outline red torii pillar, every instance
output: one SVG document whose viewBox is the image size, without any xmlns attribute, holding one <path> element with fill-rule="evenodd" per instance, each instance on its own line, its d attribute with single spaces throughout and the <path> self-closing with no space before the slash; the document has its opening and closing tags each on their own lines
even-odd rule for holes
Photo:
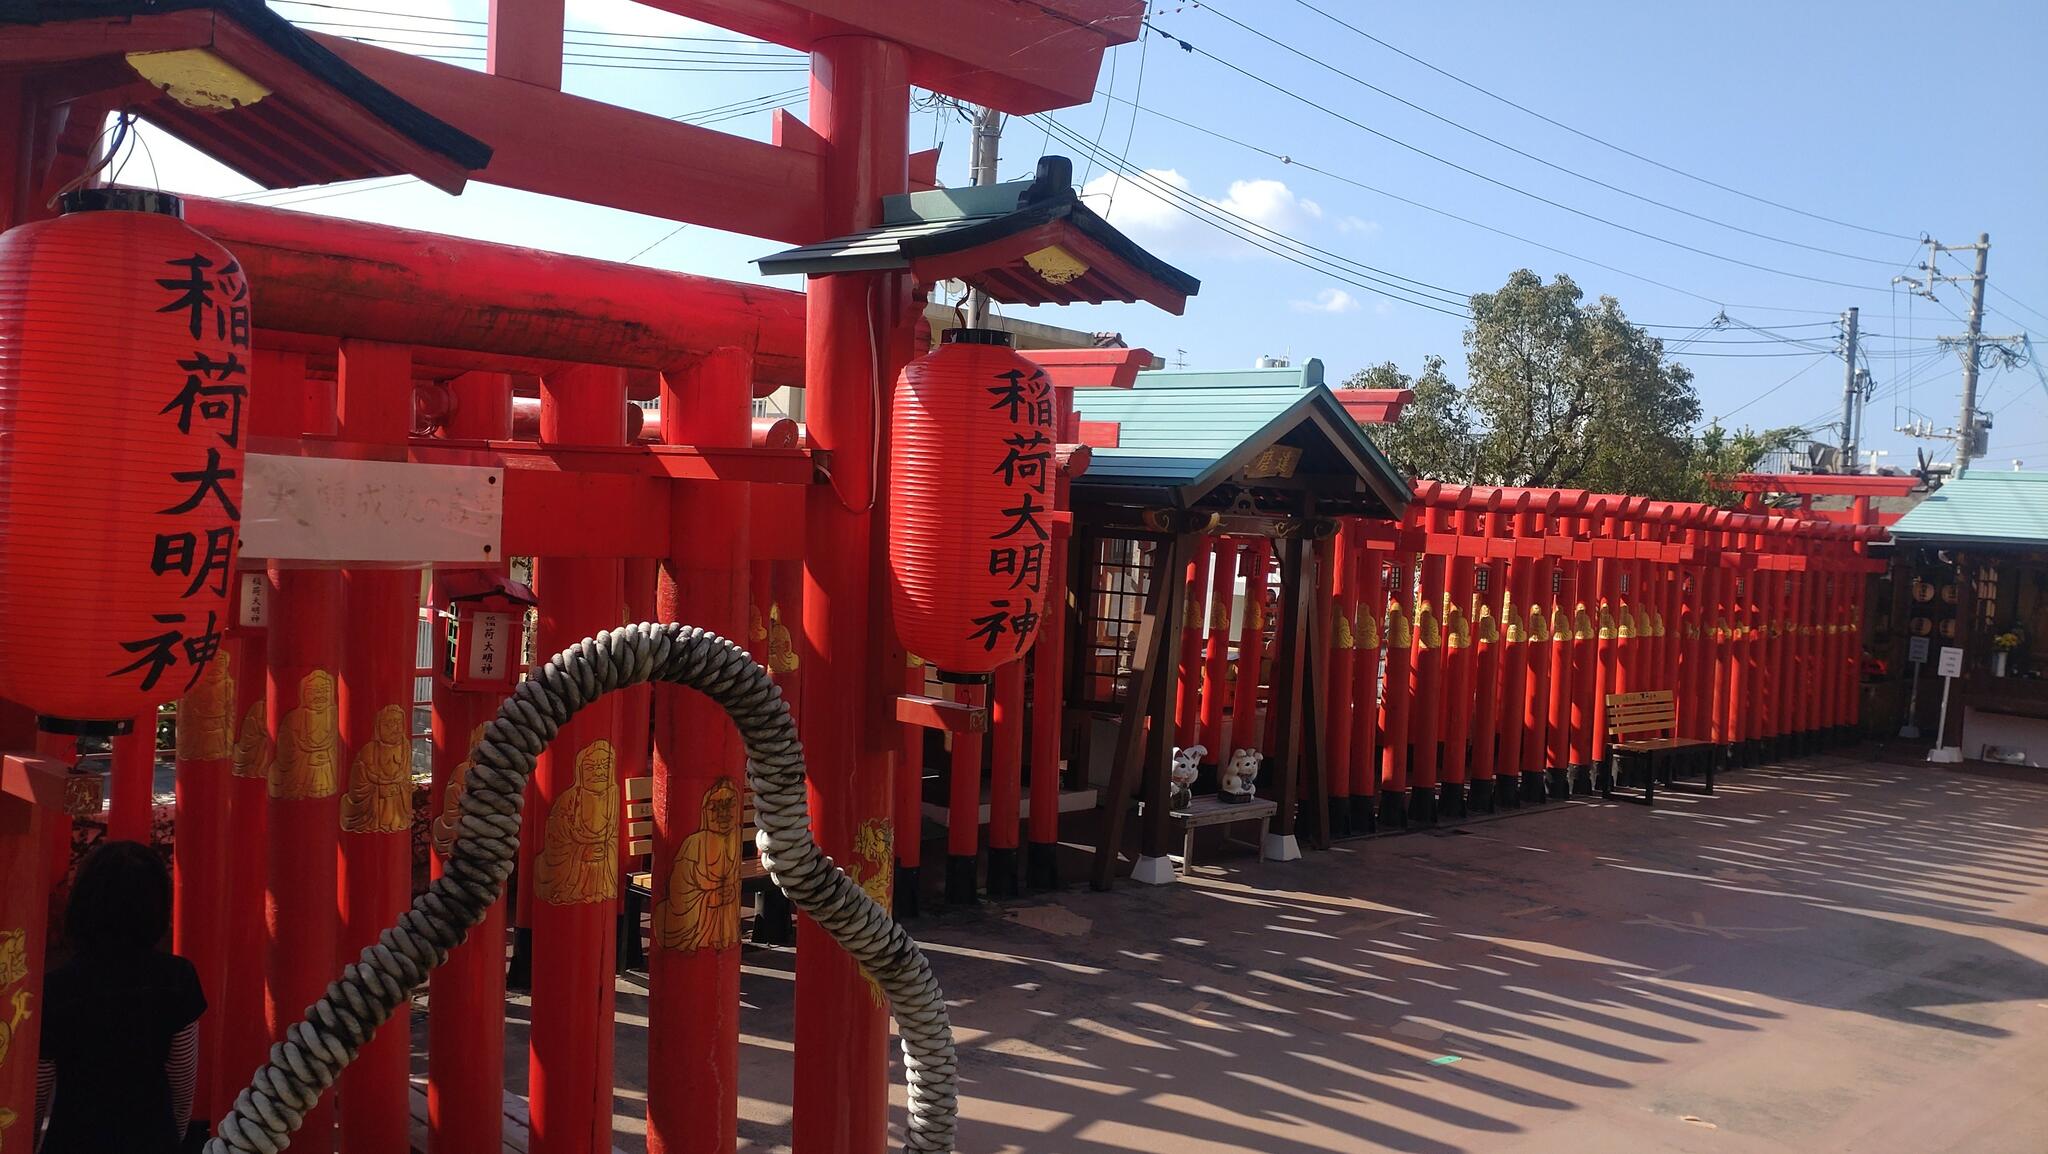
<svg viewBox="0 0 2048 1154">
<path fill-rule="evenodd" d="M 339 942 L 342 958 L 354 958 L 406 909 L 411 899 L 412 762 L 411 736 L 421 574 L 415 570 L 351 569 L 343 573 L 349 616 L 340 687 L 341 786 L 340 823 L 342 933 Z M 337 1089 L 341 1154 L 383 1154 L 409 1143 L 410 1006 L 400 1005 L 342 1073 Z M 406 346 L 343 339 L 338 360 L 338 413 L 342 437 L 382 459 L 405 460 L 412 418 L 412 355 Z"/>
<path fill-rule="evenodd" d="M 1059 845 L 1062 740 L 1066 693 L 1066 642 L 1072 619 L 1067 610 L 1067 562 L 1072 525 L 1056 523 L 1048 549 L 1044 593 L 1044 623 L 1031 652 L 1032 670 L 1030 796 L 1026 883 L 1032 889 L 1060 888 Z M 1079 433 L 1071 389 L 1055 388 L 1060 444 L 1078 445 Z M 1223 682 L 1221 663 L 1217 661 L 1206 681 L 1203 705 L 1205 733 L 1211 733 L 1209 709 Z M 1055 508 L 1070 511 L 1072 470 L 1064 464 L 1055 474 Z M 921 819 L 918 807 L 899 811 L 898 820 L 908 839 L 915 841 Z M 1219 550 L 1219 581 L 1230 581 L 1227 557 Z M 1228 593 L 1223 596 L 1227 646 Z M 921 732 L 916 756 L 922 758 Z M 1220 703 L 1215 721 L 1220 728 Z"/>
<path fill-rule="evenodd" d="M 1437 482 L 1425 482 L 1416 488 L 1424 518 L 1418 569 L 1419 584 L 1413 612 L 1413 644 L 1410 655 L 1411 712 L 1408 815 L 1411 823 L 1433 825 L 1437 819 L 1443 707 L 1443 633 L 1441 617 L 1447 596 L 1446 559 L 1435 542 L 1447 530 L 1448 512 L 1437 504 L 1445 488 Z"/>
<path fill-rule="evenodd" d="M 1759 566 L 1763 555 L 1761 516 L 1746 514 L 1742 517 L 1741 570 L 1736 583 L 1736 607 L 1738 612 L 1742 679 L 1736 700 L 1740 708 L 1742 765 L 1752 766 L 1760 762 L 1766 722 L 1764 714 L 1765 682 L 1768 670 L 1765 647 L 1768 605 L 1766 571 Z"/>
<path fill-rule="evenodd" d="M 264 1063 L 271 1038 L 265 1010 L 266 974 L 269 966 L 266 915 L 268 860 L 269 777 L 273 760 L 267 699 L 268 631 L 275 614 L 275 589 L 258 561 L 258 569 L 237 571 L 236 623 L 222 654 L 230 654 L 234 677 L 235 726 L 231 778 L 227 786 L 228 816 L 236 835 L 223 843 L 225 885 L 223 903 L 225 965 L 220 999 L 209 998 L 210 1013 L 221 1029 L 218 1064 L 221 1076 L 214 1080 L 207 1117 L 220 1118 L 231 1106 L 242 1077 Z M 247 427 L 252 435 L 297 436 L 306 357 L 260 349 L 252 357 L 252 395 Z"/>
<path fill-rule="evenodd" d="M 654 691 L 654 850 L 650 863 L 654 903 L 648 960 L 648 1146 L 651 1154 L 723 1154 L 736 1148 L 740 994 L 741 835 L 746 755 L 737 729 L 721 708 L 700 692 L 663 684 Z M 660 620 L 700 626 L 733 639 L 750 630 L 751 486 L 731 481 L 677 482 L 671 511 L 673 549 L 657 576 L 656 613 Z M 667 444 L 740 449 L 751 443 L 752 354 L 728 347 L 661 376 L 662 435 Z M 771 605 L 761 607 L 764 656 L 774 665 L 778 621 Z"/>
<path fill-rule="evenodd" d="M 1520 806 L 1521 774 L 1525 767 L 1528 680 L 1528 626 L 1534 559 L 1527 550 L 1534 541 L 1534 493 L 1520 489 L 1496 514 L 1497 545 L 1505 559 L 1498 578 L 1503 592 L 1498 616 L 1501 639 L 1498 649 L 1497 730 L 1494 801 L 1501 809 Z"/>
<path fill-rule="evenodd" d="M 241 648 L 236 620 L 231 614 L 227 639 L 195 687 L 178 702 L 176 714 L 176 836 L 173 847 L 175 883 L 173 949 L 193 964 L 211 1012 L 200 1018 L 193 1118 L 211 1121 L 220 1095 L 222 1015 L 228 959 L 225 953 L 229 908 L 226 862 L 231 842 L 244 834 L 230 825 L 229 810 L 236 727 L 236 676 Z M 227 590 L 232 600 L 238 595 L 240 580 L 232 572 L 221 577 L 237 586 Z"/>
<path fill-rule="evenodd" d="M 1174 744 L 1183 748 L 1197 744 L 1200 732 L 1201 693 L 1204 662 L 1202 601 L 1216 540 L 1211 538 L 1197 543 L 1187 563 L 1183 577 L 1185 583 L 1177 667 Z"/>
<path fill-rule="evenodd" d="M 586 1154 L 611 1144 L 614 969 L 621 801 L 617 774 L 618 700 L 607 695 L 568 721 L 536 763 L 531 797 L 537 841 L 527 877 L 532 925 L 532 1019 L 529 1049 L 530 1148 L 537 1154 Z M 543 557 L 535 560 L 536 591 L 541 602 L 536 653 L 550 655 L 620 623 L 624 605 L 623 563 L 615 557 Z M 599 446 L 625 444 L 626 371 L 580 365 L 542 378 L 542 443 Z"/>
<path fill-rule="evenodd" d="M 1028 655 L 999 666 L 994 675 L 991 716 L 991 792 L 986 885 L 991 898 L 1015 897 L 1019 892 L 1019 851 L 1023 772 L 1025 671 Z M 1196 726 L 1197 703 L 1190 703 L 1185 730 L 1192 731 Z"/>
<path fill-rule="evenodd" d="M 1477 578 L 1474 552 L 1484 546 L 1474 534 L 1477 527 L 1476 491 L 1468 486 L 1456 490 L 1452 515 L 1453 551 L 1446 555 L 1447 585 L 1442 617 L 1443 673 L 1442 755 L 1439 788 L 1439 811 L 1448 816 L 1466 816 L 1473 706 L 1476 680 L 1476 655 L 1473 648 L 1473 601 Z"/>
<path fill-rule="evenodd" d="M 501 897 L 429 978 L 428 1053 L 428 1144 L 434 1153 L 499 1150 L 503 1136 L 507 903 Z M 469 766 L 469 755 L 502 702 L 502 693 L 460 691 L 437 673 L 432 706 L 433 782 L 429 797 L 436 851 L 430 858 L 437 878 L 461 818 L 450 810 L 449 793 L 460 795 Z M 509 374 L 473 372 L 453 378 L 448 385 L 456 403 L 444 431 L 451 440 L 503 440 L 511 437 L 513 383 Z M 514 652 L 507 659 L 516 665 L 522 656 Z M 437 610 L 445 606 L 444 597 L 435 596 Z"/>
<path fill-rule="evenodd" d="M 1548 674 L 1549 697 L 1546 724 L 1546 756 L 1544 794 L 1539 799 L 1568 796 L 1573 753 L 1572 707 L 1577 651 L 1574 601 L 1582 595 L 1578 552 L 1585 548 L 1582 511 L 1588 499 L 1582 499 L 1574 509 L 1553 519 L 1555 542 L 1559 547 L 1551 576 L 1550 659 Z"/>
<path fill-rule="evenodd" d="M 265 983 L 265 1019 L 273 1042 L 323 995 L 336 970 L 340 929 L 337 911 L 341 751 L 338 695 L 344 631 L 344 585 L 340 570 L 271 568 L 274 618 L 268 634 L 267 717 L 271 750 L 267 834 L 269 850 L 265 915 L 270 947 Z M 275 396 L 290 412 L 281 419 L 293 436 L 332 437 L 338 432 L 332 384 L 304 378 L 278 381 Z M 328 1093 L 306 1116 L 293 1141 L 309 1149 L 328 1151 L 334 1144 L 334 1096 Z M 266 405 L 252 404 L 252 415 L 260 418 Z"/>
<path fill-rule="evenodd" d="M 106 811 L 106 839 L 150 845 L 153 814 L 157 712 L 153 711 L 132 718 L 129 732 L 112 738 L 109 771 L 110 782 Z"/>
<path fill-rule="evenodd" d="M 1598 733 L 1602 705 L 1597 699 L 1600 661 L 1597 628 L 1593 615 L 1598 606 L 1600 569 L 1593 558 L 1599 546 L 1614 539 L 1613 519 L 1617 497 L 1595 497 L 1582 521 L 1581 550 L 1573 564 L 1575 575 L 1571 592 L 1571 678 L 1568 685 L 1569 757 L 1564 781 L 1552 780 L 1554 796 L 1565 797 L 1590 787 L 1594 756 L 1604 746 Z"/>
<path fill-rule="evenodd" d="M 1328 618 L 1329 650 L 1326 685 L 1319 687 L 1326 703 L 1324 751 L 1327 767 L 1325 774 L 1329 792 L 1329 820 L 1332 837 L 1350 836 L 1352 778 L 1350 758 L 1355 700 L 1353 670 L 1356 640 L 1358 542 L 1359 532 L 1357 518 L 1343 518 L 1338 532 L 1331 540 L 1330 588 L 1333 597 Z"/>
<path fill-rule="evenodd" d="M 1240 546 L 1233 539 L 1220 535 L 1215 538 L 1215 553 L 1211 563 L 1211 587 L 1201 692 L 1200 743 L 1209 751 L 1201 760 L 1204 776 L 1213 775 L 1216 767 L 1228 761 L 1224 748 L 1223 723 L 1230 692 L 1227 680 L 1236 571 Z"/>
<path fill-rule="evenodd" d="M 886 557 L 887 495 L 871 468 L 873 446 L 888 444 L 888 407 L 873 405 L 873 374 L 888 382 L 906 359 L 914 320 L 906 276 L 891 271 L 813 277 L 806 292 L 806 396 L 811 441 L 837 461 L 829 483 L 811 486 L 806 495 L 803 625 L 807 694 L 830 707 L 805 711 L 803 739 L 809 761 L 811 814 L 821 849 L 886 897 L 895 831 L 891 752 L 898 738 L 892 705 L 902 660 L 879 576 Z M 887 1014 L 859 965 L 810 919 L 798 923 L 792 1146 L 814 1154 L 882 1154 L 887 1135 Z M 839 235 L 879 224 L 882 197 L 908 191 L 909 60 L 906 48 L 870 36 L 823 37 L 813 48 L 810 93 L 812 127 L 821 139 L 825 214 L 820 235 Z"/>
<path fill-rule="evenodd" d="M 1262 537 L 1253 540 L 1240 554 L 1240 573 L 1243 579 L 1245 608 L 1239 626 L 1237 671 L 1229 739 L 1231 750 L 1250 749 L 1262 751 L 1262 729 L 1258 724 L 1258 699 L 1265 644 L 1264 638 L 1265 616 L 1264 600 L 1267 587 L 1271 542 Z M 1219 762 L 1226 764 L 1230 758 L 1219 755 Z"/>
<path fill-rule="evenodd" d="M 1632 641 L 1635 631 L 1632 612 L 1622 593 L 1631 578 L 1629 557 L 1635 546 L 1632 498 L 1621 497 L 1611 516 L 1595 524 L 1599 534 L 1591 543 L 1595 593 L 1590 607 L 1595 630 L 1594 667 L 1590 694 L 1585 702 L 1590 740 L 1589 754 L 1582 763 L 1589 769 L 1590 785 L 1596 789 L 1608 770 L 1608 735 L 1606 731 L 1606 696 L 1622 691 L 1624 637 Z M 1575 773 L 1574 792 L 1579 791 Z"/>
<path fill-rule="evenodd" d="M 1473 810 L 1493 813 L 1498 803 L 1497 777 L 1502 765 L 1501 749 L 1503 729 L 1502 691 L 1505 638 L 1500 627 L 1508 607 L 1508 569 L 1505 559 L 1510 555 L 1511 510 L 1526 494 L 1511 502 L 1502 489 L 1488 492 L 1481 520 L 1479 543 L 1485 558 L 1477 563 L 1474 574 L 1477 603 L 1472 629 L 1474 644 L 1472 662 L 1476 684 L 1472 698 L 1473 724 L 1469 798 Z"/>
<path fill-rule="evenodd" d="M 1386 607 L 1382 554 L 1359 521 L 1355 578 L 1358 606 L 1354 616 L 1354 651 L 1350 692 L 1353 701 L 1349 758 L 1351 829 L 1354 834 L 1371 833 L 1377 826 L 1380 779 L 1379 746 L 1382 628 Z"/>
<path fill-rule="evenodd" d="M 1410 533 L 1404 531 L 1390 570 L 1386 612 L 1386 627 L 1381 636 L 1386 652 L 1382 712 L 1382 741 L 1384 760 L 1380 775 L 1380 823 L 1396 829 L 1408 825 L 1408 802 L 1411 785 L 1409 736 L 1414 695 L 1412 676 L 1415 553 L 1408 551 Z M 1409 521 L 1418 521 L 1423 511 L 1420 505 L 1411 506 Z"/>
<path fill-rule="evenodd" d="M 1511 645 L 1509 654 L 1520 688 L 1520 746 L 1516 754 L 1518 785 L 1512 805 L 1542 800 L 1548 749 L 1548 723 L 1552 650 L 1550 620 L 1554 605 L 1555 560 L 1550 551 L 1556 539 L 1557 512 L 1563 495 L 1552 489 L 1543 496 L 1540 510 L 1534 504 L 1517 518 L 1517 557 L 1516 610 L 1522 627 L 1519 649 Z M 1509 708 L 1515 708 L 1517 698 L 1508 698 Z"/>
</svg>

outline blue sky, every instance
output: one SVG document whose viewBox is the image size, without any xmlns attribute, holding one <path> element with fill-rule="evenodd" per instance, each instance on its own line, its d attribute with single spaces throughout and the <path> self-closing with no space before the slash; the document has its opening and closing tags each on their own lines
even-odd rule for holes
<svg viewBox="0 0 2048 1154">
<path fill-rule="evenodd" d="M 1181 319 L 1139 306 L 1029 310 L 1035 320 L 1108 330 L 1194 368 L 1237 367 L 1264 353 L 1322 357 L 1334 377 L 1389 358 L 1412 372 L 1433 352 L 1462 380 L 1461 319 L 1369 291 L 1382 269 L 1425 300 L 1497 287 L 1517 267 L 1571 275 L 1590 295 L 1615 294 L 1632 319 L 1679 345 L 1707 412 L 1735 424 L 1795 424 L 1839 412 L 1843 366 L 1832 356 L 1834 315 L 1859 305 L 1877 396 L 1867 411 L 1865 444 L 1909 465 L 1916 445 L 1948 451 L 1890 431 L 1916 412 L 1943 427 L 1956 420 L 1960 362 L 1931 338 L 1961 331 L 1967 289 L 1943 285 L 1932 302 L 1889 284 L 1925 256 L 1912 239 L 1925 232 L 1953 244 L 1992 234 L 1988 333 L 2048 332 L 2048 128 L 2041 115 L 2048 6 L 2022 2 L 1677 5 L 1583 1 L 1569 4 L 1308 2 L 1421 59 L 1567 125 L 1730 188 L 1877 231 L 1843 227 L 1687 179 L 1545 123 L 1371 42 L 1294 0 L 1154 3 L 1154 23 L 1200 51 L 1158 37 L 1114 51 L 1093 105 L 1054 114 L 1069 132 L 1151 176 L 1123 182 L 1037 122 L 1013 119 L 1005 129 L 1002 175 L 1023 176 L 1043 148 L 1072 155 L 1094 206 L 1205 285 Z M 413 183 L 382 181 L 360 190 L 319 190 L 255 198 L 314 211 L 745 280 L 771 244 L 649 218 L 476 185 L 458 200 Z M 570 27 L 594 31 L 576 51 L 623 58 L 610 67 L 570 67 L 568 90 L 667 116 L 802 88 L 802 72 L 701 72 L 625 66 L 684 44 L 628 36 L 706 36 L 711 30 L 620 0 L 570 0 Z M 333 0 L 350 8 L 418 13 L 426 20 L 276 0 L 278 11 L 322 30 L 446 45 L 475 44 L 485 0 Z M 1997 418 L 1987 465 L 2048 465 L 2048 395 L 2032 367 L 1990 370 L 1980 391 Z M 161 183 L 188 191 L 242 195 L 254 187 L 146 130 Z M 966 183 L 967 125 L 942 108 L 913 114 L 913 146 L 944 142 L 943 182 Z M 1240 219 L 1314 268 L 1272 255 L 1210 227 L 1149 189 L 1168 185 Z M 1699 332 L 1723 308 L 1735 321 L 1778 330 L 1806 346 L 1781 344 L 1738 326 Z M 765 137 L 768 114 L 754 111 L 716 127 Z M 1435 114 L 1407 107 L 1312 62 L 1318 59 Z M 1493 179 L 1494 184 L 1370 134 L 1369 128 Z M 136 157 L 123 179 L 145 180 L 149 161 Z M 1333 257 L 1353 262 L 1350 283 L 1331 272 Z M 1966 272 L 1967 254 L 1946 258 L 1943 272 Z M 1436 212 L 1368 191 L 1360 183 L 1432 207 Z M 1216 139 L 1230 136 L 1299 164 Z"/>
</svg>

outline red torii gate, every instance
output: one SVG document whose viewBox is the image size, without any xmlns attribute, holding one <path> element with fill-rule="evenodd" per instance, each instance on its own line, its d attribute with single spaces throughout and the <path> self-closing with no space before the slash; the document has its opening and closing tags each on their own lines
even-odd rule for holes
<svg viewBox="0 0 2048 1154">
<path fill-rule="evenodd" d="M 226 1 L 166 13 L 142 2 L 98 16 L 11 27 L 0 48 L 1 226 L 39 217 L 45 193 L 82 172 L 104 113 L 130 107 L 274 187 L 412 170 L 454 190 L 463 176 L 800 244 L 878 223 L 881 197 L 909 188 L 908 102 L 911 83 L 1023 115 L 1089 99 L 1103 50 L 1138 35 L 1139 0 L 1058 0 L 1038 5 L 962 0 L 939 22 L 912 0 L 658 4 L 813 54 L 812 124 L 779 116 L 775 142 L 751 142 L 559 93 L 563 10 L 551 3 L 493 5 L 489 75 L 336 39 L 316 38 L 354 71 L 316 55 L 283 53 L 279 20 L 256 6 Z M 541 555 L 542 647 L 617 622 L 621 557 L 667 558 L 674 612 L 742 634 L 745 588 L 709 587 L 678 539 L 731 541 L 746 528 L 745 482 L 806 482 L 802 639 L 807 679 L 821 697 L 859 705 L 807 718 L 815 819 L 826 851 L 855 862 L 861 834 L 892 819 L 893 690 L 902 658 L 876 605 L 882 493 L 866 447 L 887 435 L 864 382 L 906 360 L 914 317 L 907 274 L 866 272 L 815 277 L 803 302 L 802 355 L 814 459 L 833 461 L 829 484 L 808 485 L 810 458 L 749 455 L 744 397 L 797 359 L 763 333 L 699 334 L 683 363 L 649 364 L 618 354 L 561 362 L 558 348 L 522 352 L 542 364 L 475 366 L 474 372 L 532 371 L 541 377 L 541 447 L 415 448 L 414 461 L 505 461 L 506 553 Z M 885 1017 L 856 966 L 808 922 L 799 932 L 795 1144 L 808 1151 L 880 1151 L 885 1143 Z M 369 454 L 405 456 L 412 409 L 413 344 L 487 352 L 438 330 L 410 335 L 400 308 L 375 340 L 339 322 L 335 384 L 309 377 L 302 352 L 274 346 L 263 357 L 271 382 L 272 437 L 341 436 Z M 278 571 L 266 642 L 240 649 L 267 652 L 274 676 L 271 741 L 285 712 L 329 708 L 320 674 L 348 666 L 338 633 L 335 573 Z M 610 1086 L 600 1049 L 593 1062 L 535 1078 L 535 1149 L 582 1150 L 608 1129 Z M 695 1079 L 679 1068 L 655 1076 L 650 1137 L 654 1149 L 731 1149 L 730 1079 Z M 186 105 L 175 84 L 130 71 L 123 53 L 197 53 L 267 90 L 268 96 L 201 116 Z M 629 366 L 662 369 L 671 385 L 661 433 L 674 448 L 620 457 Z M 368 1088 L 353 1092 L 341 1135 L 348 1148 L 386 1148 L 390 1103 Z M 328 802 L 271 829 L 271 845 L 316 856 L 337 835 Z M 593 715 L 588 738 L 538 774 L 542 799 L 574 785 L 572 758 L 625 731 Z M 293 150 L 262 145 L 319 125 L 338 163 L 293 165 Z M 272 983 L 286 1006 L 313 976 L 323 945 L 309 937 L 290 980 Z M 656 743 L 724 724 L 681 708 L 658 723 Z M 657 975 L 656 1019 L 686 1017 L 680 986 Z M 691 798 L 658 824 L 678 837 L 697 820 Z M 407 112 L 397 95 L 425 112 L 412 136 L 390 126 Z M 352 905 L 352 937 L 388 907 Z M 375 718 L 342 705 L 344 738 Z M 272 874 L 303 897 L 324 881 Z M 735 409 L 730 429 L 709 416 L 711 397 Z M 624 516 L 580 516 L 631 507 L 637 535 L 627 544 Z M 26 767 L 15 794 L 46 801 Z M 722 991 L 738 965 L 734 954 L 715 963 Z M 356 1120 L 355 1101 L 377 1101 L 380 1118 Z M 775 294 L 763 292 L 752 310 L 771 313 Z M 630 181 L 616 171 L 622 156 L 636 161 Z M 369 625 L 398 625 L 395 605 Z M 560 980 L 584 983 L 580 960 Z"/>
</svg>

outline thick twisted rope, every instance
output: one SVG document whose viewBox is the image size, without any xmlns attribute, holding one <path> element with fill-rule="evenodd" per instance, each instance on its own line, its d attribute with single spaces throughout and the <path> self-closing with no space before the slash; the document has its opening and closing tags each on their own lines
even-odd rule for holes
<svg viewBox="0 0 2048 1154">
<path fill-rule="evenodd" d="M 908 1084 L 907 1152 L 952 1151 L 956 1116 L 956 1057 L 943 996 L 925 956 L 898 923 L 818 847 L 810 835 L 802 749 L 788 709 L 768 674 L 738 646 L 700 628 L 644 622 L 603 633 L 562 651 L 522 683 L 487 726 L 472 756 L 459 830 L 441 876 L 287 1031 L 206 1145 L 207 1154 L 279 1154 L 309 1111 L 363 1045 L 498 900 L 516 861 L 523 791 L 539 755 L 573 714 L 610 691 L 656 680 L 704 691 L 733 718 L 745 744 L 762 861 L 772 881 L 850 953 L 885 991 L 898 1024 Z"/>
</svg>

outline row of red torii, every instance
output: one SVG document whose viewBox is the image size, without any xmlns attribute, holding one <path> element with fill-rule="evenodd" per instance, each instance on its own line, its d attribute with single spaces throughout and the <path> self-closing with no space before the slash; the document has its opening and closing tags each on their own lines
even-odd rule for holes
<svg viewBox="0 0 2048 1154">
<path fill-rule="evenodd" d="M 1847 739 L 1856 723 L 1866 578 L 1883 566 L 1866 552 L 1882 535 L 1865 497 L 1836 512 L 1767 509 L 1751 494 L 1740 509 L 1566 490 L 1422 483 L 1400 522 L 1344 517 L 1317 542 L 1305 661 L 1310 692 L 1294 735 L 1280 697 L 1286 651 L 1273 543 L 1268 538 L 1204 535 L 1193 545 L 1169 619 L 1178 622 L 1170 713 L 1174 746 L 1204 749 L 1204 779 L 1241 747 L 1287 758 L 1261 774 L 1260 791 L 1282 802 L 1269 850 L 1283 859 L 1330 839 L 1586 793 L 1610 786 L 1609 695 L 1669 692 L 1676 722 L 1653 737 L 1698 743 L 1722 767 Z M 1167 803 L 1167 768 L 1156 755 L 1134 777 L 1147 804 Z M 1164 823 L 1147 823 L 1141 857 L 1165 854 Z M 1126 849 L 1112 834 L 1101 853 Z"/>
</svg>

